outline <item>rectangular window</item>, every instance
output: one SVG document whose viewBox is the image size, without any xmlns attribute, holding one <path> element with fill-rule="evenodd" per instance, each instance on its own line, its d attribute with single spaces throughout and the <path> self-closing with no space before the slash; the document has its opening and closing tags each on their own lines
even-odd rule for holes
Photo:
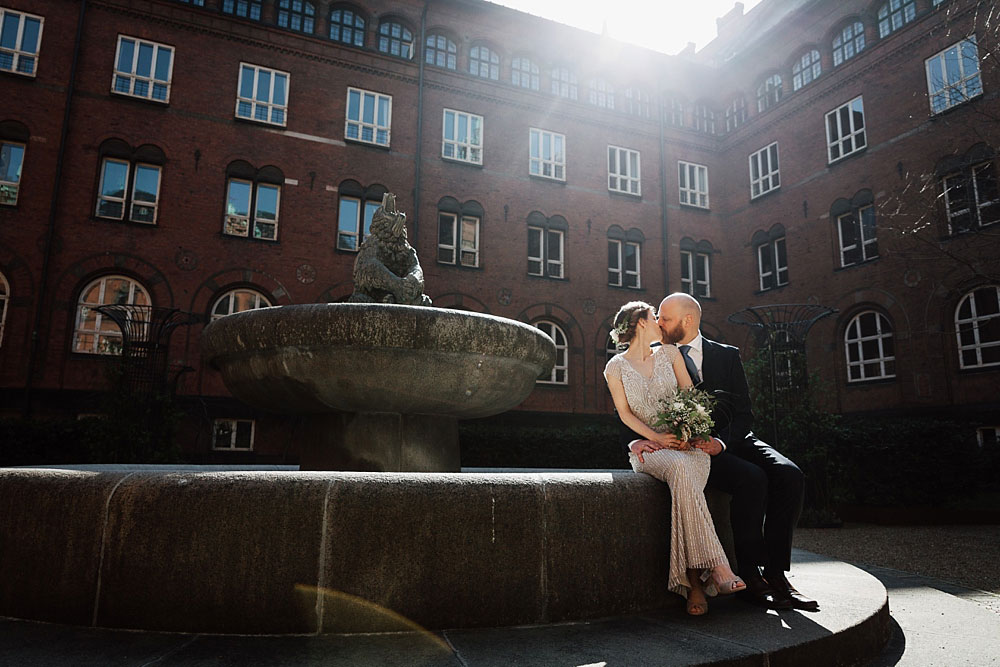
<svg viewBox="0 0 1000 667">
<path fill-rule="evenodd" d="M 950 233 L 954 234 L 972 230 L 979 226 L 986 226 L 1000 221 L 1000 199 L 993 162 L 984 162 L 962 171 L 945 177 L 942 181 L 946 211 Z"/>
<path fill-rule="evenodd" d="M 261 20 L 261 14 L 262 4 L 261 0 L 223 0 L 222 7 L 222 12 L 257 21 Z"/>
<path fill-rule="evenodd" d="M 564 276 L 564 231 L 535 227 L 528 227 L 528 274 L 560 279 Z"/>
<path fill-rule="evenodd" d="M 363 239 L 369 235 L 372 218 L 380 203 L 375 201 L 364 201 L 362 207 L 362 200 L 356 197 L 342 196 L 339 203 L 338 222 L 337 249 L 351 251 L 359 250 Z"/>
<path fill-rule="evenodd" d="M 235 113 L 236 117 L 282 126 L 286 125 L 288 99 L 289 73 L 283 72 L 241 62 Z"/>
<path fill-rule="evenodd" d="M 213 450 L 244 451 L 251 451 L 253 447 L 255 428 L 255 420 L 235 419 L 223 419 L 214 419 L 212 446 Z"/>
<path fill-rule="evenodd" d="M 937 114 L 982 94 L 983 90 L 976 39 L 974 35 L 961 41 L 936 54 L 925 61 L 928 89 L 928 95 L 932 114 Z"/>
<path fill-rule="evenodd" d="M 878 249 L 875 224 L 875 210 L 873 205 L 868 205 L 856 210 L 838 217 L 838 230 L 841 253 L 841 266 L 845 267 L 872 259 L 878 256 Z"/>
<path fill-rule="evenodd" d="M 565 136 L 539 129 L 531 128 L 529 135 L 529 174 L 557 180 L 565 181 Z"/>
<path fill-rule="evenodd" d="M 224 234 L 245 237 L 249 236 L 250 222 L 253 219 L 253 238 L 272 241 L 277 240 L 277 232 L 280 195 L 280 186 L 262 183 L 255 184 L 249 181 L 234 178 L 229 180 L 227 188 L 227 209 L 224 224 Z"/>
<path fill-rule="evenodd" d="M 33 77 L 36 72 L 36 67 L 43 27 L 43 17 L 28 14 L 0 7 L 0 70 L 6 71 Z"/>
<path fill-rule="evenodd" d="M 442 150 L 442 157 L 475 164 L 482 164 L 483 120 L 481 116 L 444 108 Z"/>
<path fill-rule="evenodd" d="M 439 223 L 438 263 L 456 264 L 456 255 L 461 266 L 479 267 L 479 218 L 471 216 L 458 216 L 451 213 L 439 212 Z"/>
<path fill-rule="evenodd" d="M 771 242 L 758 246 L 760 290 L 764 291 L 788 284 L 788 273 L 786 247 L 784 238 L 778 238 Z"/>
<path fill-rule="evenodd" d="M 165 103 L 169 101 L 174 47 L 120 35 L 118 41 L 112 85 L 112 92 Z"/>
<path fill-rule="evenodd" d="M 390 143 L 391 111 L 392 96 L 354 88 L 348 88 L 347 97 L 347 106 L 345 126 L 345 138 L 356 141 L 389 147 Z"/>
<path fill-rule="evenodd" d="M 252 191 L 252 182 L 238 179 L 230 179 L 227 188 L 227 205 L 224 226 L 224 233 L 228 235 L 243 236 L 248 236 Z"/>
<path fill-rule="evenodd" d="M 257 239 L 270 240 L 277 240 L 278 212 L 280 193 L 280 186 L 257 183 L 256 194 L 254 228 L 253 236 Z"/>
<path fill-rule="evenodd" d="M 750 155 L 749 160 L 751 188 L 751 198 L 753 199 L 776 189 L 780 186 L 778 152 L 778 143 L 774 142 L 768 146 Z"/>
<path fill-rule="evenodd" d="M 0 145 L 0 205 L 8 205 L 12 206 L 17 203 L 25 146 L 24 144 L 2 141 Z"/>
<path fill-rule="evenodd" d="M 632 288 L 637 289 L 641 287 L 640 270 L 640 243 L 608 239 L 608 284 L 612 286 Z"/>
<path fill-rule="evenodd" d="M 641 196 L 640 152 L 608 145 L 608 190 Z"/>
<path fill-rule="evenodd" d="M 130 212 L 130 220 L 150 224 L 155 224 L 157 216 L 158 202 L 158 194 L 160 182 L 160 167 L 140 163 L 135 165 L 133 174 L 132 193 Z"/>
<path fill-rule="evenodd" d="M 828 162 L 832 163 L 842 158 L 861 150 L 867 146 L 866 137 L 862 96 L 860 96 L 851 101 L 826 114 L 826 125 L 828 152 Z"/>
<path fill-rule="evenodd" d="M 102 163 L 98 201 L 96 213 L 97 217 L 119 220 L 124 220 L 127 207 L 129 221 L 151 224 L 156 223 L 160 177 L 160 167 L 142 163 L 132 164 L 127 161 L 109 158 L 105 158 Z"/>
<path fill-rule="evenodd" d="M 707 167 L 700 165 L 678 161 L 679 202 L 683 205 L 694 206 L 709 209 L 709 195 Z"/>
<path fill-rule="evenodd" d="M 986 426 L 984 427 L 977 428 L 977 442 L 980 447 L 997 447 L 1000 443 L 1000 426 Z"/>
<path fill-rule="evenodd" d="M 681 281 L 682 291 L 697 297 L 711 297 L 710 280 L 710 254 L 683 250 L 681 250 Z"/>
</svg>

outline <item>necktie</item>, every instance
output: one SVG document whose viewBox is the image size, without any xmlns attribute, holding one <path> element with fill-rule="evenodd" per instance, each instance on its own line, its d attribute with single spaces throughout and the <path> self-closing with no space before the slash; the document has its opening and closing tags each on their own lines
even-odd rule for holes
<svg viewBox="0 0 1000 667">
<path fill-rule="evenodd" d="M 681 345 L 679 348 L 684 358 L 685 365 L 691 378 L 693 384 L 697 386 L 701 381 L 695 362 L 689 353 L 690 345 Z"/>
</svg>

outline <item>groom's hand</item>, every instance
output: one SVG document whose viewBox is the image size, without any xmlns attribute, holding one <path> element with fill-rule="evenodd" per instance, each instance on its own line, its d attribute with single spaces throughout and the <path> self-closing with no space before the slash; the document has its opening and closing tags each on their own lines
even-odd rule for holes
<svg viewBox="0 0 1000 667">
<path fill-rule="evenodd" d="M 718 439 L 713 437 L 707 440 L 700 438 L 695 438 L 690 441 L 692 446 L 705 452 L 711 456 L 714 456 L 723 451 L 721 443 Z"/>
</svg>

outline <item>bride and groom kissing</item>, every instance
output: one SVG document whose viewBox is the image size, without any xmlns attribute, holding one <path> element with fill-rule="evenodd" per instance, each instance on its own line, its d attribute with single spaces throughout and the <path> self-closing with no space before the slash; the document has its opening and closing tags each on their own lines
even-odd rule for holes
<svg viewBox="0 0 1000 667">
<path fill-rule="evenodd" d="M 668 589 L 687 598 L 687 613 L 701 616 L 708 611 L 706 596 L 737 593 L 752 603 L 775 609 L 818 610 L 818 603 L 796 591 L 784 574 L 790 569 L 792 535 L 801 510 L 804 489 L 803 474 L 795 464 L 753 434 L 751 400 L 738 348 L 709 340 L 700 334 L 701 306 L 691 295 L 676 292 L 664 298 L 656 312 L 650 304 L 636 301 L 625 304 L 615 316 L 613 333 L 620 348 L 628 348 L 609 360 L 604 373 L 622 425 L 621 440 L 634 470 L 652 475 L 669 485 L 671 494 L 671 547 Z M 712 414 L 715 424 L 712 437 L 684 441 L 655 425 L 662 400 L 691 385 L 720 397 Z M 732 495 L 730 516 L 739 577 L 733 572 L 718 539 L 703 493 L 706 485 Z"/>
</svg>

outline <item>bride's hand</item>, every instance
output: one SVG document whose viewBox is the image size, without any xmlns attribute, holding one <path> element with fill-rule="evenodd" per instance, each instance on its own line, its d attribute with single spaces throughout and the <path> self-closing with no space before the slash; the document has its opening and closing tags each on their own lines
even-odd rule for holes
<svg viewBox="0 0 1000 667">
<path fill-rule="evenodd" d="M 685 450 L 689 449 L 689 444 L 681 440 L 671 433 L 661 433 L 652 441 L 661 448 L 677 450 Z"/>
</svg>

